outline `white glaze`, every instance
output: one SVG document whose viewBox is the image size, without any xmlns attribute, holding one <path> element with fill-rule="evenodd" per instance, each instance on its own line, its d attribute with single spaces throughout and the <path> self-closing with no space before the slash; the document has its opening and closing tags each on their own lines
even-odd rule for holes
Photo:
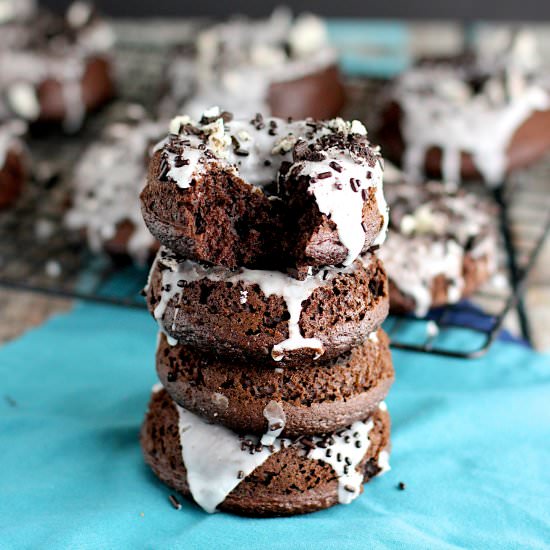
<svg viewBox="0 0 550 550">
<path fill-rule="evenodd" d="M 286 416 L 283 409 L 282 404 L 276 401 L 272 400 L 266 406 L 263 411 L 263 415 L 266 419 L 268 424 L 268 429 L 261 439 L 261 443 L 266 446 L 273 445 L 284 429 L 286 422 Z"/>
<path fill-rule="evenodd" d="M 214 513 L 217 507 L 240 482 L 268 459 L 271 455 L 280 450 L 281 443 L 276 439 L 270 447 L 264 446 L 258 451 L 252 453 L 247 449 L 242 450 L 242 440 L 238 435 L 223 426 L 208 423 L 196 415 L 174 403 L 178 413 L 178 426 L 182 457 L 187 473 L 187 482 L 194 500 L 207 512 Z M 248 440 L 258 443 L 258 437 L 247 436 Z"/>
<path fill-rule="evenodd" d="M 193 282 L 205 279 L 243 285 L 246 291 L 246 286 L 258 285 L 266 297 L 273 295 L 282 297 L 286 305 L 289 315 L 288 327 L 289 335 L 287 339 L 276 344 L 271 353 L 276 362 L 282 360 L 288 351 L 306 348 L 314 350 L 317 359 L 325 352 L 320 338 L 305 338 L 301 333 L 299 323 L 302 310 L 302 303 L 310 297 L 314 290 L 328 284 L 336 276 L 342 273 L 350 273 L 372 260 L 368 255 L 347 268 L 333 268 L 322 270 L 317 274 L 307 276 L 305 280 L 298 280 L 278 271 L 256 270 L 241 268 L 236 272 L 222 267 L 206 267 L 190 260 L 176 259 L 165 246 L 160 248 L 150 273 L 157 269 L 159 261 L 164 268 L 162 272 L 162 291 L 160 299 L 154 311 L 154 316 L 163 330 L 167 331 L 169 325 L 173 325 L 173 319 L 164 319 L 167 305 L 182 292 L 177 281 Z"/>
<path fill-rule="evenodd" d="M 502 182 L 507 166 L 507 148 L 515 132 L 535 111 L 550 109 L 550 95 L 548 89 L 532 76 L 534 54 L 531 37 L 521 32 L 505 51 L 478 60 L 482 71 L 488 71 L 492 76 L 484 85 L 480 93 L 473 93 L 460 69 L 446 65 L 424 66 L 408 70 L 398 81 L 394 95 L 404 112 L 402 131 L 406 144 L 403 162 L 407 175 L 416 180 L 421 180 L 426 152 L 432 146 L 440 147 L 443 153 L 442 168 L 444 180 L 454 182 L 460 181 L 461 152 L 469 153 L 480 173 L 489 184 L 496 185 Z"/>
<path fill-rule="evenodd" d="M 332 435 L 334 443 L 326 448 L 317 447 L 311 450 L 307 456 L 312 459 L 322 460 L 330 465 L 338 475 L 338 499 L 341 504 L 348 504 L 358 497 L 363 483 L 363 474 L 356 469 L 365 455 L 370 445 L 369 434 L 374 425 L 372 420 L 355 422 L 349 427 L 342 431 Z M 313 437 L 313 441 L 317 444 L 324 438 Z M 346 463 L 346 457 L 350 463 Z"/>
<path fill-rule="evenodd" d="M 308 121 L 287 122 L 281 119 L 271 118 L 263 119 L 260 126 L 247 119 L 233 120 L 225 124 L 221 118 L 202 124 L 193 122 L 189 116 L 175 117 L 170 126 L 171 136 L 157 145 L 157 150 L 162 149 L 168 166 L 167 177 L 182 189 L 188 189 L 192 181 L 197 179 L 215 164 L 233 172 L 246 182 L 261 189 L 265 185 L 281 180 L 279 170 L 283 161 L 292 162 L 287 175 L 303 175 L 310 178 L 309 192 L 314 196 L 320 212 L 328 216 L 336 225 L 340 242 L 347 248 L 347 255 L 344 265 L 349 265 L 360 255 L 365 243 L 365 232 L 362 226 L 363 205 L 369 189 L 374 188 L 378 208 L 383 220 L 382 228 L 373 243 L 378 245 L 384 243 L 388 222 L 388 210 L 383 191 L 383 163 L 377 147 L 369 148 L 373 160 L 353 154 L 348 145 L 324 147 L 322 160 L 315 161 L 293 160 L 292 151 L 298 139 L 312 145 L 317 144 L 326 136 L 337 135 L 346 138 L 350 135 L 366 136 L 366 128 L 358 121 L 347 122 L 341 119 L 324 122 L 312 127 Z M 182 146 L 183 165 L 176 166 L 177 155 L 168 141 L 175 139 L 175 134 L 179 134 L 177 144 Z M 190 124 L 204 133 L 204 137 L 199 137 L 184 128 L 184 124 Z M 205 113 L 209 120 L 219 115 L 219 110 L 215 108 Z M 209 159 L 199 147 L 204 147 L 215 156 Z"/>
<path fill-rule="evenodd" d="M 390 455 L 389 451 L 385 450 L 382 450 L 379 455 L 377 464 L 380 469 L 380 471 L 378 475 L 382 475 L 387 472 L 391 470 L 390 461 Z"/>
<path fill-rule="evenodd" d="M 92 144 L 77 163 L 73 177 L 75 190 L 73 205 L 67 214 L 65 220 L 67 226 L 73 229 L 85 229 L 90 247 L 97 252 L 103 250 L 103 244 L 115 235 L 118 225 L 124 221 L 132 222 L 134 228 L 128 243 L 129 254 L 137 261 L 143 263 L 150 254 L 154 239 L 148 231 L 142 219 L 139 200 L 139 194 L 146 181 L 146 158 L 147 148 L 159 138 L 165 126 L 164 122 L 145 121 L 137 125 L 117 123 L 107 128 L 105 139 Z"/>
</svg>

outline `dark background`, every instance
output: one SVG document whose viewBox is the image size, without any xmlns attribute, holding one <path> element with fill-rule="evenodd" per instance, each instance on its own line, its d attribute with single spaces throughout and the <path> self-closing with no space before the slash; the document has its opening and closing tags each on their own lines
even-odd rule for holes
<svg viewBox="0 0 550 550">
<path fill-rule="evenodd" d="M 470 20 L 475 19 L 537 21 L 550 20 L 550 0 L 544 0 L 382 0 L 344 1 L 340 0 L 294 1 L 239 0 L 231 2 L 223 2 L 219 0 L 110 0 L 95 0 L 104 14 L 115 16 L 137 16 L 141 17 L 178 15 L 183 16 L 206 16 L 223 17 L 235 13 L 242 13 L 254 16 L 268 15 L 275 5 L 285 4 L 292 8 L 294 12 L 309 11 L 328 16 L 348 17 L 428 19 L 455 19 Z M 69 4 L 70 0 L 41 0 L 45 5 L 61 11 Z"/>
</svg>

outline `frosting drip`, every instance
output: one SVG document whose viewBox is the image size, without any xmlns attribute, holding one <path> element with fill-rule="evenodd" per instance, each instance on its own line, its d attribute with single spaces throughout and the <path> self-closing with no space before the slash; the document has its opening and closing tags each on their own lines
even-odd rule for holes
<svg viewBox="0 0 550 550">
<path fill-rule="evenodd" d="M 261 439 L 261 443 L 268 446 L 274 444 L 275 440 L 279 437 L 284 429 L 286 422 L 286 417 L 281 403 L 271 400 L 264 409 L 263 414 L 268 423 L 268 429 Z"/>
<path fill-rule="evenodd" d="M 221 281 L 236 284 L 240 283 L 245 286 L 258 285 L 263 294 L 267 297 L 274 295 L 282 297 L 289 313 L 288 328 L 289 335 L 287 339 L 275 345 L 271 353 L 274 360 L 279 361 L 283 359 L 288 351 L 307 348 L 314 350 L 317 359 L 325 352 L 320 338 L 305 338 L 301 333 L 299 325 L 303 302 L 318 288 L 328 284 L 337 275 L 350 272 L 370 261 L 370 257 L 366 256 L 350 267 L 325 269 L 313 275 L 309 275 L 303 280 L 297 280 L 282 272 L 241 268 L 237 272 L 220 267 L 206 267 L 190 260 L 179 259 L 163 246 L 159 251 L 151 271 L 155 271 L 158 261 L 165 267 L 162 272 L 162 291 L 160 300 L 153 313 L 163 330 L 167 330 L 167 325 L 174 323 L 164 317 L 169 303 L 181 293 L 180 281 L 188 283 L 202 280 Z"/>
<path fill-rule="evenodd" d="M 246 439 L 251 442 L 251 447 L 243 446 L 243 440 L 235 433 L 220 425 L 209 424 L 199 417 L 174 403 L 178 413 L 178 428 L 183 462 L 186 466 L 189 489 L 195 501 L 207 512 L 214 513 L 217 507 L 240 482 L 281 448 L 281 442 L 275 439 L 269 448 L 261 444 L 256 436 L 247 436 Z"/>
<path fill-rule="evenodd" d="M 383 224 L 374 244 L 381 244 L 384 240 L 388 222 L 388 211 L 383 192 L 383 165 L 378 148 L 369 144 L 365 127 L 358 121 L 349 122 L 339 119 L 325 122 L 303 121 L 290 122 L 275 118 L 263 118 L 260 114 L 251 120 L 233 120 L 228 113 L 220 113 L 216 107 L 204 113 L 200 123 L 195 123 L 187 116 L 177 117 L 171 122 L 170 136 L 157 145 L 157 150 L 162 150 L 166 169 L 164 177 L 182 189 L 189 188 L 192 181 L 197 179 L 215 164 L 235 174 L 250 184 L 258 187 L 258 192 L 277 181 L 281 187 L 288 178 L 307 177 L 309 182 L 308 192 L 315 198 L 318 209 L 335 223 L 340 241 L 347 250 L 345 265 L 350 265 L 360 254 L 365 243 L 362 213 L 364 204 L 369 197 L 369 190 L 373 189 Z"/>
<path fill-rule="evenodd" d="M 314 437 L 313 441 L 316 446 L 308 453 L 307 457 L 318 460 L 322 460 L 330 465 L 338 476 L 338 499 L 341 504 L 348 504 L 359 496 L 363 481 L 363 474 L 356 469 L 370 446 L 369 434 L 374 425 L 372 420 L 355 422 L 346 429 L 327 437 Z"/>
</svg>

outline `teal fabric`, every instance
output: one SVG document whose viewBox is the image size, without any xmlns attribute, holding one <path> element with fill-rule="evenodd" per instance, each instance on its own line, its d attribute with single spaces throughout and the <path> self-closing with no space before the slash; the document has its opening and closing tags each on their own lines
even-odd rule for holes
<svg viewBox="0 0 550 550">
<path fill-rule="evenodd" d="M 155 325 L 146 312 L 79 304 L 72 312 L 58 317 L 0 349 L 0 548 L 114 548 L 212 549 L 223 548 L 340 549 L 355 548 L 544 548 L 550 540 L 550 359 L 514 344 L 498 342 L 485 358 L 467 362 L 401 352 L 394 352 L 397 380 L 387 401 L 393 418 L 392 471 L 366 486 L 364 494 L 352 504 L 302 517 L 258 520 L 219 514 L 209 516 L 186 501 L 181 511 L 173 510 L 168 501 L 169 490 L 157 482 L 142 463 L 137 434 L 155 377 L 153 359 L 156 336 Z M 396 489 L 399 481 L 406 483 L 406 491 Z"/>
</svg>

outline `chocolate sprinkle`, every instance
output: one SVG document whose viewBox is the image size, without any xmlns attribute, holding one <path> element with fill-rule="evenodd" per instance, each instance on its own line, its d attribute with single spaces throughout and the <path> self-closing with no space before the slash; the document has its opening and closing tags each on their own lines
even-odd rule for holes
<svg viewBox="0 0 550 550">
<path fill-rule="evenodd" d="M 404 482 L 400 481 L 397 486 L 397 487 L 400 491 L 404 491 L 406 488 L 406 484 Z"/>
<path fill-rule="evenodd" d="M 182 506 L 178 499 L 172 494 L 170 494 L 168 498 L 174 509 L 179 510 L 183 507 Z"/>
<path fill-rule="evenodd" d="M 167 376 L 168 383 L 169 382 L 174 382 L 177 380 L 177 376 L 176 372 L 172 371 L 170 371 Z"/>
</svg>

